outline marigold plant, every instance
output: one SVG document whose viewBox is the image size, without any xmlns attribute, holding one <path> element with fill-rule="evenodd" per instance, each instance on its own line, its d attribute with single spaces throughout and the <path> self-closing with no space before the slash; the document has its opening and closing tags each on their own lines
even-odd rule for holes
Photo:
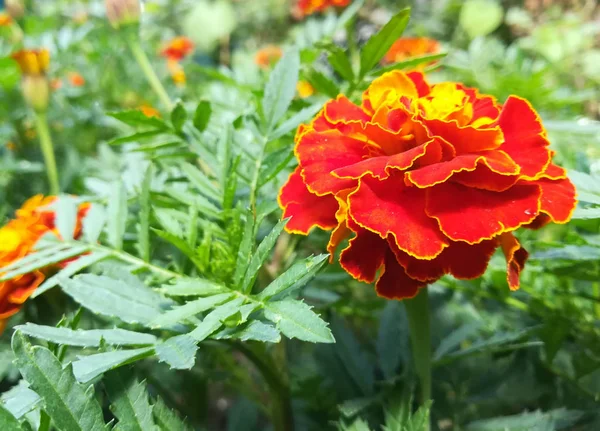
<svg viewBox="0 0 600 431">
<path fill-rule="evenodd" d="M 430 54 L 435 54 L 440 52 L 440 46 L 439 42 L 433 39 L 422 37 L 404 37 L 397 40 L 388 51 L 384 57 L 382 63 L 387 64 L 395 63 L 409 58 L 422 56 Z M 422 70 L 432 63 L 421 63 L 417 69 Z"/>
<path fill-rule="evenodd" d="M 36 244 L 42 236 L 50 232 L 59 235 L 55 222 L 55 211 L 48 207 L 57 199 L 53 196 L 45 197 L 41 195 L 36 195 L 25 202 L 21 208 L 16 211 L 16 217 L 0 229 L 0 267 L 4 267 L 26 256 L 34 250 Z M 47 274 L 55 270 L 57 268 L 42 268 L 0 283 L 0 330 L 4 329 L 7 319 L 19 311 L 22 305 L 45 279 Z M 83 219 L 89 208 L 89 204 L 83 204 L 79 208 L 74 236 L 76 238 L 80 235 Z"/>
<path fill-rule="evenodd" d="M 370 283 L 377 279 L 376 290 L 381 297 L 401 299 L 415 296 L 420 288 L 448 273 L 459 279 L 473 279 L 483 274 L 494 251 L 500 246 L 507 259 L 508 283 L 511 289 L 519 288 L 519 274 L 529 256 L 512 233 L 521 227 L 537 229 L 551 222 L 566 223 L 575 207 L 575 190 L 563 169 L 553 163 L 545 130 L 536 112 L 526 100 L 512 95 L 502 106 L 494 98 L 452 82 L 429 85 L 422 73 L 393 71 L 375 80 L 363 94 L 362 104 L 357 106 L 343 95 L 329 102 L 310 124 L 299 126 L 295 140 L 295 152 L 299 165 L 280 192 L 279 201 L 286 217 L 293 217 L 287 226 L 289 232 L 307 234 L 314 226 L 327 230 L 333 229 L 328 247 L 331 255 L 345 238 L 352 238 L 339 257 L 342 267 L 356 279 Z"/>
</svg>

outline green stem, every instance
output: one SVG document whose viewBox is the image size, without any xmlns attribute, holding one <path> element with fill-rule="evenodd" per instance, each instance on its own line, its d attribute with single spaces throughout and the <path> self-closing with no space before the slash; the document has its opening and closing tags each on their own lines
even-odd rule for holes
<svg viewBox="0 0 600 431">
<path fill-rule="evenodd" d="M 129 46 L 135 58 L 143 72 L 150 85 L 161 101 L 162 104 L 170 111 L 171 111 L 174 105 L 168 94 L 154 70 L 146 54 L 137 38 L 128 39 Z"/>
<path fill-rule="evenodd" d="M 36 112 L 35 115 L 36 128 L 39 136 L 41 149 L 44 157 L 50 188 L 50 194 L 57 195 L 60 193 L 60 188 L 56 163 L 53 145 L 48 125 L 46 114 L 41 112 Z"/>
<path fill-rule="evenodd" d="M 421 404 L 428 402 L 431 398 L 432 367 L 431 348 L 430 313 L 428 293 L 428 288 L 426 287 L 420 289 L 416 297 L 408 300 L 404 300 L 408 317 L 411 341 L 413 354 L 414 368 L 419 378 L 421 387 Z"/>
<path fill-rule="evenodd" d="M 38 430 L 39 431 L 48 431 L 50 430 L 51 420 L 50 416 L 44 411 L 42 409 L 40 417 L 40 424 Z"/>
</svg>

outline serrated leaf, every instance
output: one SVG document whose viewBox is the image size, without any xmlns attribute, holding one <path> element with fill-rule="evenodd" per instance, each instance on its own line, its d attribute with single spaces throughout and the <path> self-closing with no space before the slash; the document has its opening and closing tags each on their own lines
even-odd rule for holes
<svg viewBox="0 0 600 431">
<path fill-rule="evenodd" d="M 246 292 L 250 291 L 258 275 L 260 269 L 270 254 L 289 219 L 284 219 L 278 223 L 259 245 L 247 266 L 246 272 L 241 287 L 241 291 Z"/>
<path fill-rule="evenodd" d="M 468 431 L 501 431 L 508 430 L 515 431 L 543 430 L 554 429 L 552 428 L 538 428 L 538 424 L 547 424 L 549 419 L 553 421 L 561 421 L 561 429 L 573 425 L 583 416 L 583 412 L 575 410 L 568 410 L 561 408 L 545 412 L 537 411 L 524 413 L 516 415 L 484 419 L 469 423 L 465 428 Z"/>
<path fill-rule="evenodd" d="M 197 167 L 192 165 L 188 163 L 181 164 L 181 168 L 186 175 L 187 179 L 197 188 L 199 192 L 216 201 L 217 202 L 221 201 L 222 197 L 215 184 L 201 171 Z"/>
<path fill-rule="evenodd" d="M 225 293 L 230 291 L 226 287 L 206 279 L 196 278 L 181 278 L 176 280 L 174 284 L 166 284 L 162 285 L 162 290 L 166 295 L 173 296 L 208 296 L 220 293 Z"/>
<path fill-rule="evenodd" d="M 392 17 L 388 23 L 377 33 L 370 38 L 361 50 L 360 61 L 360 77 L 365 76 L 383 57 L 389 50 L 395 41 L 400 38 L 408 23 L 410 16 L 410 8 L 405 8 Z"/>
<path fill-rule="evenodd" d="M 172 305 L 173 301 L 167 299 L 148 288 L 141 287 L 108 277 L 88 274 L 78 276 L 73 279 L 66 279 L 61 281 L 62 289 L 77 302 L 86 308 L 96 313 L 107 316 L 116 317 L 127 323 L 137 323 L 148 324 L 168 307 Z"/>
<path fill-rule="evenodd" d="M 103 206 L 93 203 L 87 212 L 82 222 L 83 230 L 82 229 L 83 237 L 86 242 L 93 244 L 97 243 L 106 221 L 106 213 Z"/>
<path fill-rule="evenodd" d="M 146 170 L 142 183 L 139 197 L 140 211 L 139 215 L 140 219 L 138 237 L 138 248 L 142 259 L 148 263 L 150 260 L 150 227 L 151 205 L 150 197 L 152 180 L 154 175 L 153 165 L 151 163 Z"/>
<path fill-rule="evenodd" d="M 23 417 L 38 406 L 42 400 L 38 394 L 29 388 L 24 380 L 20 380 L 18 384 L 2 394 L 1 399 L 2 404 L 12 415 L 18 419 Z"/>
<path fill-rule="evenodd" d="M 173 245 L 178 249 L 186 256 L 190 259 L 190 260 L 200 271 L 204 271 L 204 264 L 196 252 L 185 240 L 181 238 L 183 236 L 183 232 L 181 232 L 181 237 L 169 232 L 167 232 L 155 229 L 152 229 L 154 233 L 163 239 L 167 241 Z"/>
<path fill-rule="evenodd" d="M 137 382 L 133 374 L 120 370 L 114 370 L 107 374 L 104 379 L 104 384 L 111 402 L 111 409 L 118 421 L 113 431 L 160 431 L 154 422 L 152 412 L 152 407 L 150 404 L 145 382 Z"/>
<path fill-rule="evenodd" d="M 300 65 L 300 57 L 297 49 L 290 49 L 280 60 L 273 70 L 265 87 L 262 105 L 266 128 L 267 131 L 271 131 L 274 127 L 285 114 L 295 95 L 297 82 L 298 82 Z"/>
<path fill-rule="evenodd" d="M 214 339 L 238 339 L 242 341 L 246 341 L 250 340 L 264 342 L 277 343 L 281 341 L 281 336 L 279 331 L 273 326 L 256 320 L 250 322 L 243 328 L 238 327 L 226 328 L 214 335 Z"/>
<path fill-rule="evenodd" d="M 306 78 L 308 81 L 314 88 L 317 93 L 325 95 L 331 98 L 336 98 L 340 92 L 339 86 L 329 77 L 323 73 L 317 70 L 312 69 L 310 72 L 306 73 Z"/>
<path fill-rule="evenodd" d="M 294 159 L 294 153 L 285 147 L 279 150 L 272 152 L 264 159 L 262 164 L 259 182 L 259 188 L 266 184 L 276 177 L 282 170 L 286 168 L 291 160 Z"/>
<path fill-rule="evenodd" d="M 297 129 L 300 124 L 308 121 L 315 116 L 315 114 L 321 110 L 323 103 L 317 103 L 315 104 L 304 108 L 285 121 L 276 129 L 269 135 L 269 140 L 274 140 L 279 138 Z"/>
<path fill-rule="evenodd" d="M 0 404 L 0 428 L 4 431 L 19 431 L 23 430 L 19 421 L 4 407 Z"/>
<path fill-rule="evenodd" d="M 235 270 L 233 278 L 233 282 L 235 286 L 241 286 L 242 280 L 246 272 L 248 263 L 251 257 L 252 249 L 255 237 L 255 220 L 253 215 L 250 211 L 246 211 L 246 222 L 242 239 L 238 249 L 238 251 Z"/>
<path fill-rule="evenodd" d="M 303 302 L 292 300 L 281 300 L 283 301 L 270 302 L 265 305 L 265 317 L 276 324 L 278 329 L 288 338 L 296 338 L 305 341 L 316 343 L 333 343 L 335 340 L 326 322 L 313 312 L 309 306 Z"/>
<path fill-rule="evenodd" d="M 97 347 L 101 346 L 103 342 L 110 345 L 150 345 L 155 344 L 157 340 L 154 335 L 125 330 L 117 328 L 111 329 L 75 330 L 63 327 L 56 327 L 39 325 L 29 322 L 24 325 L 17 326 L 16 329 L 27 335 L 48 341 L 58 344 L 65 345 L 87 347 Z"/>
<path fill-rule="evenodd" d="M 51 205 L 55 213 L 55 224 L 62 240 L 67 241 L 72 240 L 75 232 L 75 228 L 77 220 L 77 216 L 79 204 L 77 200 L 70 196 L 60 196 L 58 200 Z"/>
<path fill-rule="evenodd" d="M 96 354 L 88 356 L 78 356 L 78 360 L 72 362 L 73 374 L 78 381 L 84 383 L 91 381 L 96 377 L 108 371 L 150 356 L 155 352 L 153 347 L 142 348 L 129 350 L 118 350 L 110 352 Z"/>
<path fill-rule="evenodd" d="M 164 313 L 151 322 L 152 328 L 167 327 L 171 325 L 185 321 L 185 320 L 202 312 L 210 309 L 232 298 L 234 294 L 230 293 L 225 293 L 198 299 L 191 301 L 182 306 L 177 307 Z"/>
<path fill-rule="evenodd" d="M 448 334 L 440 343 L 433 356 L 433 360 L 437 360 L 452 351 L 460 347 L 461 343 L 478 333 L 481 327 L 481 322 L 476 321 L 474 322 L 465 324 Z"/>
<path fill-rule="evenodd" d="M 173 109 L 171 113 L 171 122 L 176 132 L 180 133 L 187 119 L 187 113 L 184 106 L 180 103 L 177 103 Z"/>
<path fill-rule="evenodd" d="M 183 238 L 183 229 L 178 219 L 172 216 L 175 211 L 169 209 L 155 208 L 154 212 L 157 219 L 164 230 L 171 235 L 178 238 Z"/>
<path fill-rule="evenodd" d="M 154 117 L 148 117 L 138 110 L 128 110 L 130 111 L 112 112 L 106 114 L 120 121 L 133 127 L 142 127 L 144 126 L 150 128 L 164 131 L 169 129 L 169 126 L 162 120 L 158 118 Z"/>
<path fill-rule="evenodd" d="M 155 421 L 162 431 L 189 431 L 192 429 L 186 425 L 178 416 L 165 405 L 161 398 L 158 398 L 155 403 L 153 407 L 153 414 Z"/>
<path fill-rule="evenodd" d="M 197 129 L 201 132 L 205 131 L 209 123 L 212 112 L 211 105 L 209 101 L 200 101 L 195 112 L 193 123 L 196 129 Z"/>
<path fill-rule="evenodd" d="M 44 293 L 48 290 L 60 284 L 60 280 L 71 277 L 86 268 L 107 258 L 112 254 L 108 251 L 95 251 L 78 258 L 74 261 L 70 262 L 65 268 L 61 269 L 58 273 L 44 281 L 34 292 L 31 297 L 32 299 Z"/>
<path fill-rule="evenodd" d="M 238 312 L 244 301 L 244 298 L 237 298 L 218 307 L 206 316 L 202 322 L 189 334 L 192 337 L 198 342 L 202 341 L 208 337 L 223 325 L 223 322 L 231 316 Z"/>
<path fill-rule="evenodd" d="M 266 300 L 276 295 L 283 294 L 292 287 L 305 285 L 309 280 L 313 278 L 324 265 L 328 258 L 328 255 L 322 254 L 323 255 L 313 256 L 301 261 L 295 263 L 280 276 L 273 281 L 262 291 L 255 297 L 260 300 Z"/>
<path fill-rule="evenodd" d="M 98 431 L 107 429 L 104 423 L 101 407 L 95 399 L 92 385 L 86 389 L 75 380 L 71 364 L 67 365 L 64 369 L 59 361 L 48 349 L 38 346 L 32 347 L 20 332 L 16 330 L 12 339 L 12 347 L 16 357 L 16 364 L 24 378 L 28 381 L 32 389 L 43 398 L 45 405 L 44 409 L 49 415 L 57 428 L 63 431 Z"/>
<path fill-rule="evenodd" d="M 119 181 L 113 183 L 107 207 L 107 240 L 109 244 L 118 250 L 121 250 L 123 246 L 123 238 L 126 230 L 127 214 L 127 192 L 123 183 Z"/>
<path fill-rule="evenodd" d="M 173 369 L 190 369 L 194 366 L 196 355 L 198 349 L 197 342 L 194 338 L 187 334 L 185 334 L 169 338 L 156 346 L 155 349 L 160 362 L 165 362 Z"/>
</svg>

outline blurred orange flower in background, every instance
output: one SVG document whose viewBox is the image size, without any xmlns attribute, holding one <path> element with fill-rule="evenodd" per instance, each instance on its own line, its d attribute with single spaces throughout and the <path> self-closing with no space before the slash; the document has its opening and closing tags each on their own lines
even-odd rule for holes
<svg viewBox="0 0 600 431">
<path fill-rule="evenodd" d="M 68 75 L 68 79 L 71 85 L 75 87 L 80 87 L 84 85 L 85 85 L 85 78 L 80 74 L 76 72 L 69 72 Z"/>
<path fill-rule="evenodd" d="M 153 117 L 160 118 L 161 116 L 159 111 L 152 106 L 148 104 L 142 104 L 139 108 L 140 111 L 147 117 Z"/>
<path fill-rule="evenodd" d="M 41 76 L 45 75 L 49 68 L 50 56 L 49 51 L 45 49 L 23 49 L 12 54 L 12 58 L 17 62 L 23 75 L 32 76 Z"/>
<path fill-rule="evenodd" d="M 260 68 L 265 70 L 271 67 L 281 58 L 283 54 L 283 50 L 279 46 L 273 45 L 267 45 L 258 51 L 255 56 L 254 61 Z"/>
<path fill-rule="evenodd" d="M 315 13 L 322 12 L 332 7 L 338 7 L 340 8 L 348 6 L 351 2 L 351 0 L 299 0 L 293 12 L 296 17 L 301 18 Z"/>
<path fill-rule="evenodd" d="M 331 256 L 345 238 L 352 238 L 340 256 L 340 264 L 353 278 L 370 283 L 377 280 L 376 291 L 381 297 L 401 299 L 415 296 L 419 289 L 449 273 L 460 279 L 474 279 L 483 274 L 493 253 L 499 246 L 506 256 L 508 285 L 512 289 L 519 288 L 519 275 L 529 255 L 512 233 L 521 227 L 537 229 L 551 222 L 567 223 L 576 205 L 575 190 L 564 169 L 552 163 L 553 154 L 539 116 L 526 100 L 511 95 L 502 106 L 492 97 L 453 82 L 429 85 L 421 72 L 392 71 L 373 81 L 363 95 L 362 105 L 357 106 L 344 96 L 330 101 L 309 125 L 301 125 L 297 130 L 295 152 L 299 165 L 282 188 L 278 199 L 285 217 L 292 217 L 286 227 L 289 232 L 307 234 L 314 227 L 332 231 L 328 247 Z"/>
<path fill-rule="evenodd" d="M 8 14 L 4 12 L 0 12 L 0 27 L 8 26 L 12 25 L 13 19 L 12 21 L 12 17 Z"/>
<path fill-rule="evenodd" d="M 59 235 L 55 225 L 55 212 L 47 207 L 57 200 L 54 196 L 47 197 L 36 195 L 28 200 L 16 213 L 16 217 L 0 229 L 0 267 L 4 267 L 26 256 L 33 251 L 36 244 L 45 233 L 52 232 Z M 57 269 L 55 268 L 42 268 L 0 283 L 0 332 L 4 329 L 8 318 L 18 312 L 23 304 L 44 280 L 47 274 Z M 89 204 L 80 204 L 74 235 L 75 239 L 81 234 L 82 222 L 89 208 Z M 63 266 L 68 262 L 64 262 L 58 266 Z"/>
<path fill-rule="evenodd" d="M 183 67 L 180 62 L 192 53 L 194 49 L 194 46 L 191 40 L 185 37 L 179 36 L 166 43 L 159 54 L 167 59 L 167 67 L 175 84 L 182 87 L 186 82 L 186 76 Z"/>
<path fill-rule="evenodd" d="M 435 54 L 440 52 L 440 44 L 436 40 L 423 37 L 405 37 L 397 40 L 387 52 L 382 61 L 385 64 L 390 64 L 402 61 L 409 58 L 422 56 L 430 54 Z M 422 70 L 427 66 L 434 63 L 422 63 L 415 69 Z"/>
</svg>

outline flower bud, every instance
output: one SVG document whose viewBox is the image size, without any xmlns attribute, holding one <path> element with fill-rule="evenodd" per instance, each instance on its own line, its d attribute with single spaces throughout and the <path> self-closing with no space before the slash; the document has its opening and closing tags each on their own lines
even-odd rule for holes
<svg viewBox="0 0 600 431">
<path fill-rule="evenodd" d="M 130 24 L 134 24 L 139 22 L 142 7 L 141 4 L 141 0 L 105 0 L 107 18 L 113 27 L 118 28 Z"/>
<path fill-rule="evenodd" d="M 44 112 L 47 108 L 49 103 L 50 89 L 48 78 L 45 73 L 48 71 L 50 58 L 49 53 L 46 49 L 41 49 L 37 50 L 22 50 L 13 54 L 12 57 L 18 64 L 22 74 L 22 92 L 25 100 L 33 109 L 39 112 Z"/>
</svg>

